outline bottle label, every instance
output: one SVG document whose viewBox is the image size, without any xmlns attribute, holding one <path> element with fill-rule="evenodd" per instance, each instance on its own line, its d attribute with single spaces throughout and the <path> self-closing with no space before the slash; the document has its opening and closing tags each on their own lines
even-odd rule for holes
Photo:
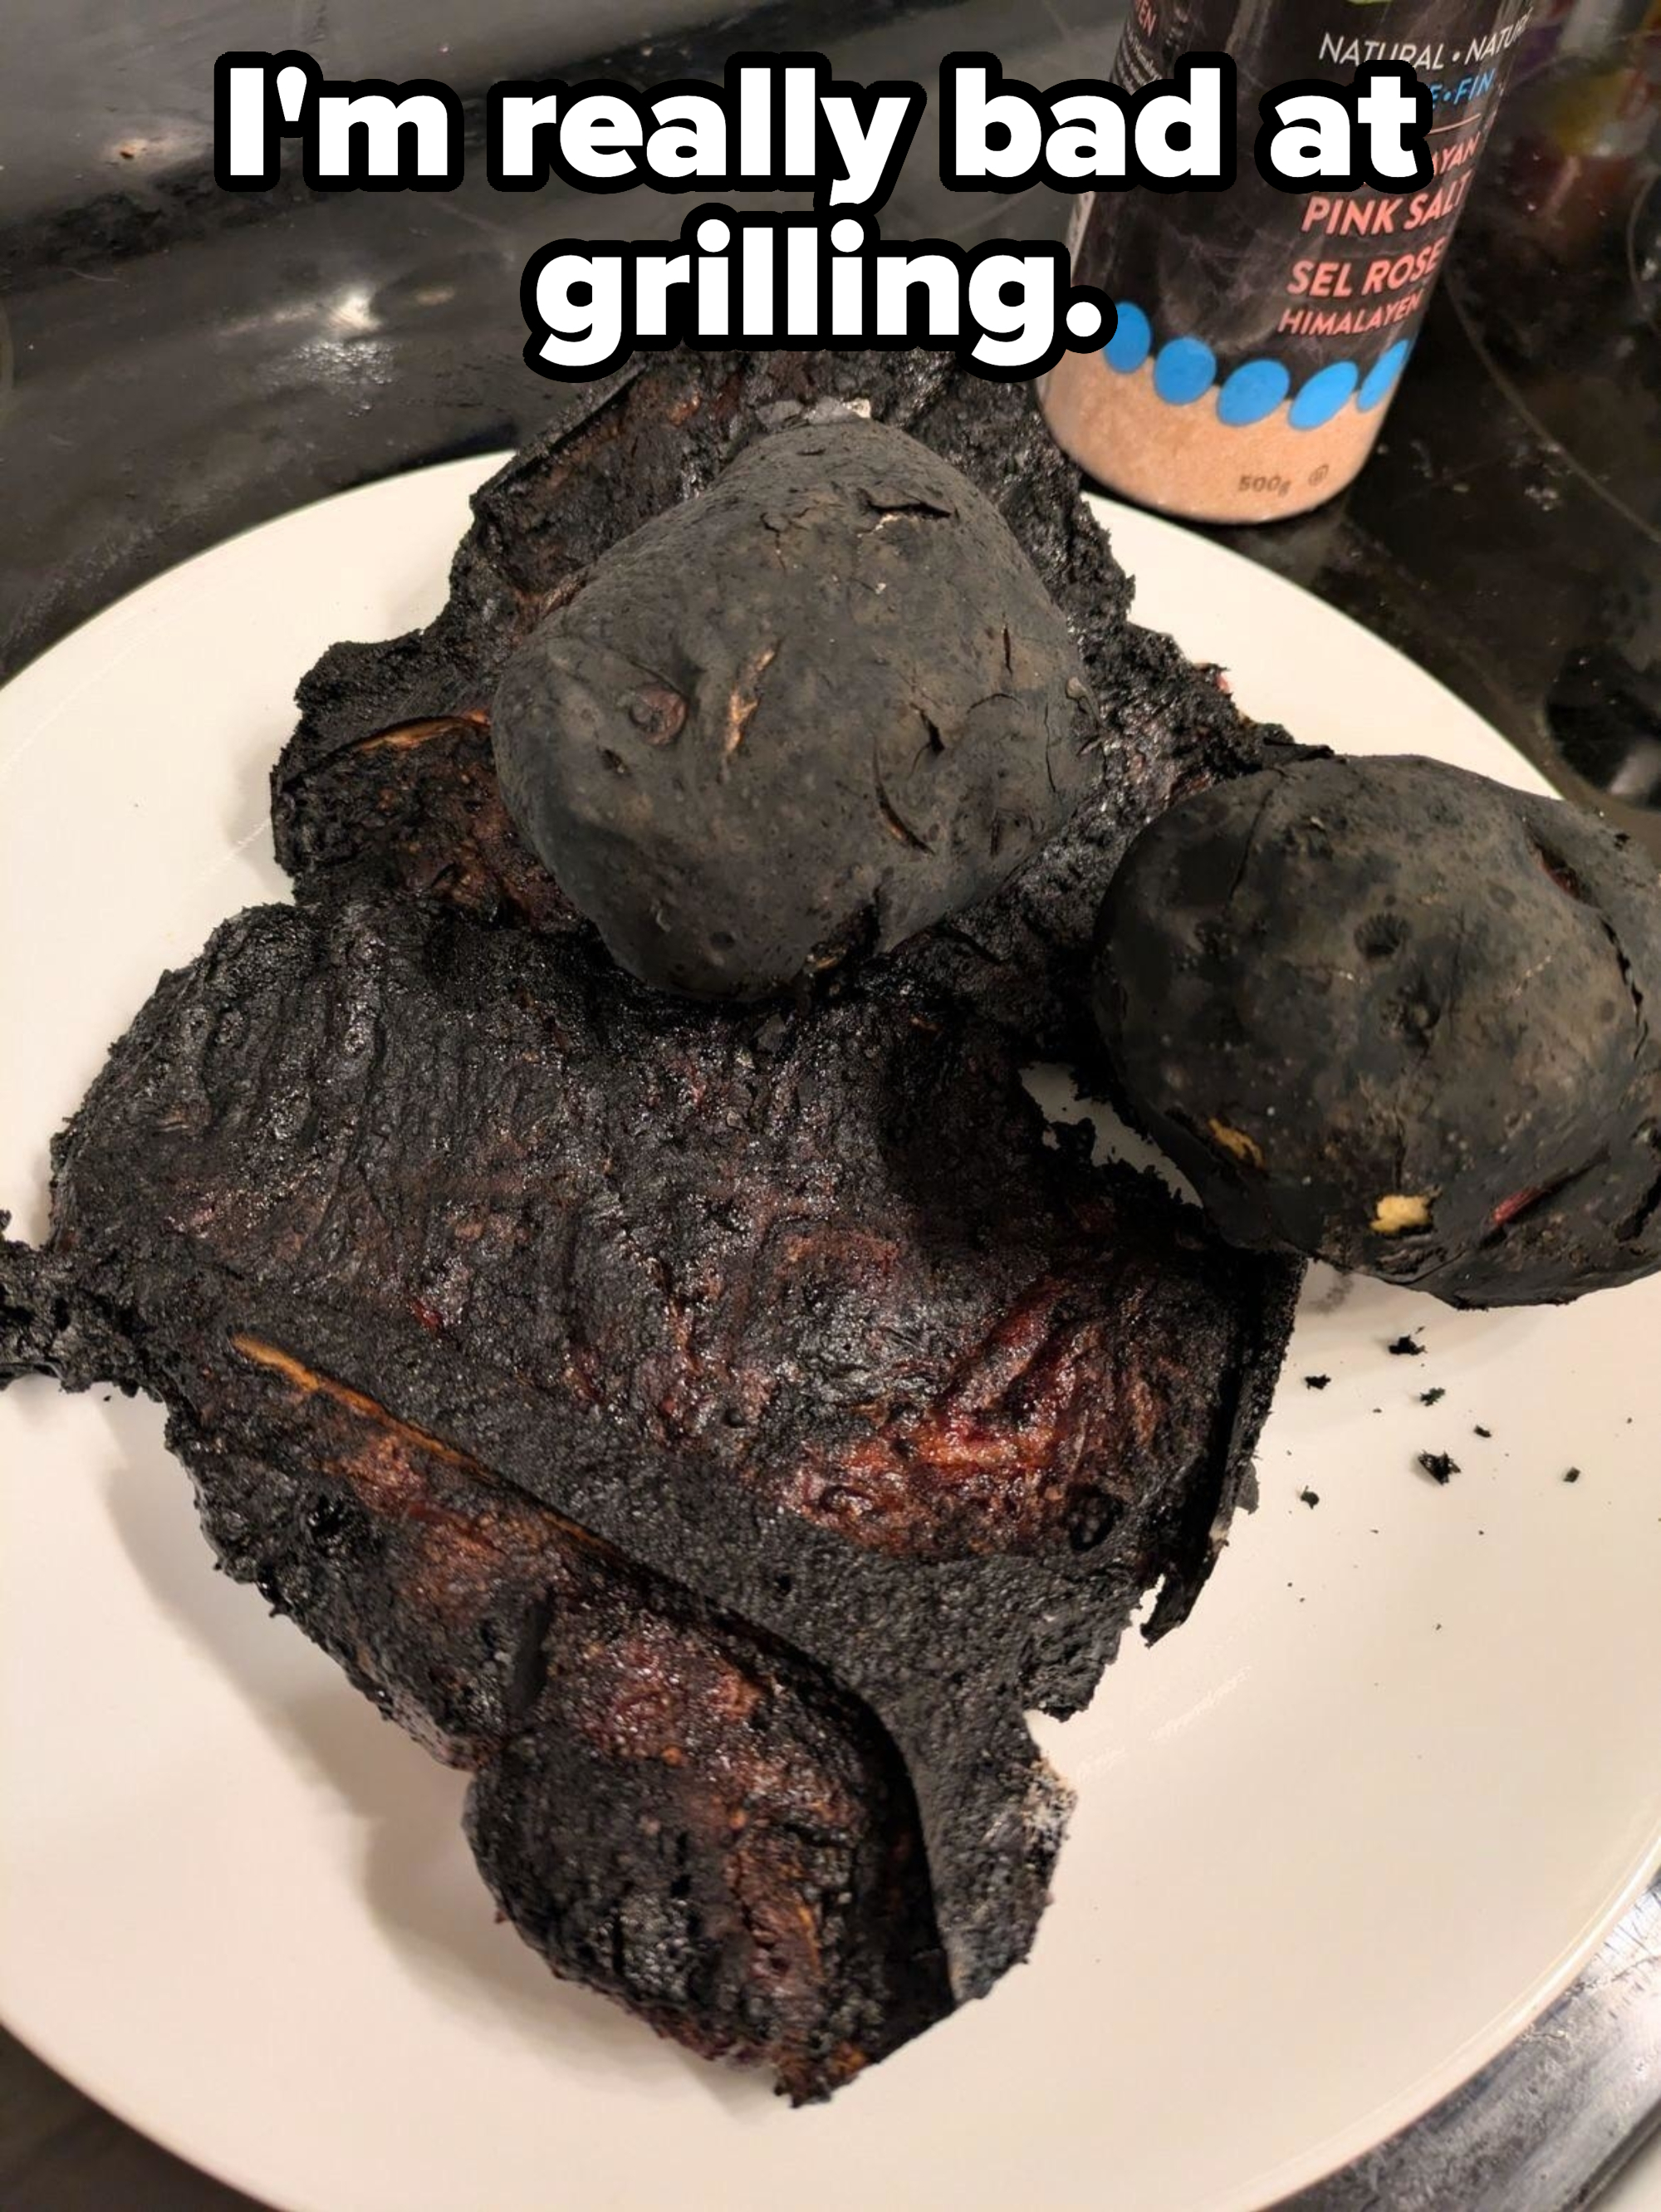
<svg viewBox="0 0 1661 2212">
<path fill-rule="evenodd" d="M 1242 428 L 1275 419 L 1295 433 L 1318 429 L 1351 409 L 1366 416 L 1382 407 L 1401 374 L 1474 177 L 1514 50 L 1527 27 L 1531 1 L 1423 0 L 1135 0 L 1112 76 L 1128 91 L 1166 76 L 1184 52 L 1227 51 L 1237 65 L 1239 174 L 1227 191 L 1188 194 L 1095 193 L 1076 210 L 1072 244 L 1076 279 L 1101 287 L 1116 301 L 1119 325 L 1103 356 L 1111 373 L 1150 378 L 1156 398 L 1179 409 L 1204 400 L 1220 424 Z M 1360 63 L 1405 61 L 1432 94 L 1432 181 L 1397 193 L 1367 187 L 1288 193 L 1261 177 L 1252 158 L 1264 92 L 1300 78 L 1348 82 Z"/>
</svg>

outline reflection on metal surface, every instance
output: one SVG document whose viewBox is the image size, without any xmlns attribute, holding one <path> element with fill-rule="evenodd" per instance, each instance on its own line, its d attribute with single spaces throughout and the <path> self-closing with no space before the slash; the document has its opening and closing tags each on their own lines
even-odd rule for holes
<svg viewBox="0 0 1661 2212">
<path fill-rule="evenodd" d="M 368 293 L 362 289 L 351 287 L 336 295 L 328 307 L 328 314 L 336 331 L 353 335 L 367 334 L 379 329 L 379 319 Z"/>
<path fill-rule="evenodd" d="M 1626 240 L 1628 276 L 1639 311 L 1658 331 L 1661 331 L 1661 173 L 1656 174 L 1642 187 L 1635 198 L 1628 227 Z"/>
<path fill-rule="evenodd" d="M 1661 350 L 1655 324 L 1658 125 L 1661 123 L 1661 31 L 1646 31 L 1606 52 L 1554 58 L 1513 87 L 1491 155 L 1499 183 L 1475 204 L 1448 286 L 1473 340 L 1516 403 L 1634 528 L 1661 546 Z"/>
<path fill-rule="evenodd" d="M 1565 759 L 1590 785 L 1634 806 L 1661 808 L 1661 565 L 1646 564 L 1618 580 L 1602 596 L 1588 642 L 1567 657 L 1546 703 L 1549 719 Z"/>
<path fill-rule="evenodd" d="M 1587 0 L 1537 27 L 1532 69 L 1513 87 L 1493 151 L 1493 186 L 1475 203 L 1447 288 L 1470 344 L 1498 393 L 1538 444 L 1604 511 L 1597 526 L 1573 528 L 1564 515 L 1542 540 L 1531 590 L 1555 653 L 1540 670 L 1540 760 L 1571 795 L 1603 802 L 1655 850 L 1661 850 L 1661 33 L 1652 3 L 1647 26 L 1602 42 L 1590 11 L 1603 0 Z"/>
</svg>

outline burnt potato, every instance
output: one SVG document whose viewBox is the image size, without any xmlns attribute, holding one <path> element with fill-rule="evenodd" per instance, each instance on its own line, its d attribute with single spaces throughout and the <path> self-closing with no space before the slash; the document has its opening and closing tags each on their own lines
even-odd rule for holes
<svg viewBox="0 0 1661 2212">
<path fill-rule="evenodd" d="M 754 445 L 706 493 L 652 521 L 598 562 L 508 663 L 491 717 L 502 792 L 518 827 L 621 965 L 646 981 L 700 998 L 752 1000 L 854 955 L 887 949 L 987 894 L 1062 826 L 1092 783 L 1100 723 L 1072 636 L 1007 526 L 966 477 L 905 434 L 840 411 Z"/>
<path fill-rule="evenodd" d="M 1661 902 L 1653 866 L 1627 839 L 1582 811 L 1420 758 L 1308 758 L 1201 792 L 1143 831 L 1113 879 L 1100 919 L 1094 1007 L 1127 1103 L 1190 1176 L 1224 1235 L 1248 1248 L 1298 1253 L 1417 1287 L 1461 1307 L 1560 1301 L 1646 1274 L 1661 1261 L 1661 1060 L 1647 1014 L 1661 1000 Z"/>
</svg>

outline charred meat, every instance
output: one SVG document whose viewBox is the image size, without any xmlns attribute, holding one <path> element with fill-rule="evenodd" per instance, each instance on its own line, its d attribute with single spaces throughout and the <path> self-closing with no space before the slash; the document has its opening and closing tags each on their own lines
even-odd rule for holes
<svg viewBox="0 0 1661 2212">
<path fill-rule="evenodd" d="M 1153 1185 L 1045 1145 L 1009 1040 L 973 1012 L 887 970 L 827 1007 L 722 1014 L 651 994 L 581 942 L 484 929 L 438 908 L 400 902 L 259 910 L 226 926 L 191 969 L 165 979 L 59 1146 L 49 1248 L 7 1253 L 8 1360 L 83 1384 L 107 1374 L 163 1398 L 220 1557 L 333 1652 L 359 1684 L 433 1748 L 476 1771 L 472 1838 L 505 1909 L 560 1972 L 596 1982 L 699 2048 L 767 2058 L 796 2094 L 819 2094 L 1022 1956 L 1041 1910 L 1064 1802 L 1021 1723 L 1025 1706 L 1071 1710 L 1088 1696 L 1140 1595 L 1163 1572 L 1161 1626 L 1181 1618 L 1228 1525 L 1279 1361 L 1295 1275 L 1280 1264 L 1232 1256 Z"/>
<path fill-rule="evenodd" d="M 1297 1267 L 1231 1250 L 1151 1180 L 1091 1167 L 1082 1137 L 1046 1131 L 1021 1079 L 1032 1058 L 1094 1050 L 1086 982 L 1100 889 L 1128 840 L 1173 796 L 1290 755 L 1168 643 L 1127 623 L 1128 586 L 1024 394 L 974 380 L 943 355 L 694 354 L 633 365 L 483 489 L 439 619 L 418 636 L 331 650 L 301 685 L 301 720 L 273 781 L 276 842 L 301 904 L 241 915 L 155 992 L 56 1151 L 52 1235 L 40 1253 L 0 1243 L 0 1376 L 41 1370 L 76 1389 L 106 1378 L 160 1397 L 221 1563 L 296 1620 L 392 1718 L 471 1776 L 469 1835 L 500 1908 L 556 1971 L 606 1990 L 697 2051 L 764 2063 L 796 2098 L 821 2095 L 996 1980 L 1031 1945 L 1068 1803 L 1022 1718 L 1082 1704 L 1142 1597 L 1161 1585 L 1150 1635 L 1183 1619 L 1228 1531 L 1286 1342 Z M 818 811 L 847 900 L 829 899 L 822 933 L 781 943 L 690 893 L 664 933 L 702 963 L 677 973 L 635 944 L 634 884 L 612 913 L 520 790 L 517 802 L 567 884 L 515 828 L 493 759 L 493 709 L 506 672 L 504 760 L 537 732 L 516 687 L 553 639 L 604 717 L 593 659 L 633 633 L 584 629 L 640 544 L 675 544 L 736 485 L 743 523 L 769 454 L 904 432 L 903 501 L 866 483 L 883 550 L 926 543 L 943 499 L 1030 564 L 971 654 L 996 650 L 990 689 L 940 699 L 936 762 L 862 761 L 861 817 Z M 632 691 L 627 744 L 651 753 L 652 817 L 672 811 L 676 745 L 755 754 L 776 798 L 771 706 L 815 711 L 781 646 L 765 670 L 738 655 L 709 714 L 676 678 Z M 646 989 L 609 957 L 601 935 L 644 974 L 735 997 L 822 962 L 824 973 L 770 1006 L 697 1006 Z M 970 725 L 994 692 L 1014 785 L 997 789 Z M 617 792 L 561 787 L 575 818 L 625 823 Z M 862 842 L 876 790 L 889 804 L 880 868 Z"/>
</svg>

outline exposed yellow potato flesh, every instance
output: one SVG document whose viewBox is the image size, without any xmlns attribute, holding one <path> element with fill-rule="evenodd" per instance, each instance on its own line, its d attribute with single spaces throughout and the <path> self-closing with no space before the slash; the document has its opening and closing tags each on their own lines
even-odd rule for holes
<svg viewBox="0 0 1661 2212">
<path fill-rule="evenodd" d="M 1261 1147 L 1250 1135 L 1213 1117 L 1208 1122 L 1208 1129 L 1214 1141 L 1232 1158 L 1240 1164 L 1261 1170 L 1265 1165 Z"/>
<path fill-rule="evenodd" d="M 1431 1200 L 1423 1194 L 1389 1194 L 1379 1198 L 1370 1225 L 1374 1234 L 1394 1236 L 1431 1226 Z"/>
</svg>

